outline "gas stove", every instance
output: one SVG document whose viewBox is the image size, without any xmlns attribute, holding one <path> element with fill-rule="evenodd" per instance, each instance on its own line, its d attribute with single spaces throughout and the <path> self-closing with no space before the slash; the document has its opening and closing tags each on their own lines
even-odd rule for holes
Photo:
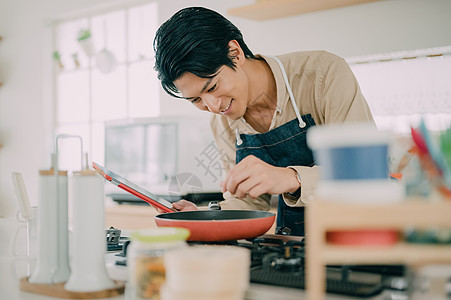
<svg viewBox="0 0 451 300">
<path fill-rule="evenodd" d="M 284 293 L 286 298 L 289 291 L 298 297 L 305 288 L 305 246 L 306 240 L 302 237 L 268 234 L 253 239 L 221 242 L 188 242 L 189 245 L 203 245 L 207 244 L 218 245 L 227 245 L 248 248 L 251 254 L 250 275 L 250 292 L 266 290 L 268 295 L 271 290 L 276 293 Z M 326 288 L 328 295 L 340 296 L 343 298 L 327 298 L 332 299 L 365 298 L 380 299 L 385 293 L 384 299 L 392 299 L 386 296 L 386 291 L 404 293 L 407 287 L 403 266 L 360 266 L 331 266 L 326 266 Z M 115 254 L 124 259 L 118 264 L 124 264 L 125 256 L 128 242 L 126 242 L 121 253 Z M 250 295 L 248 299 L 254 299 Z"/>
<path fill-rule="evenodd" d="M 306 240 L 302 237 L 268 234 L 254 239 L 233 241 L 225 242 L 220 244 L 232 245 L 249 249 L 251 254 L 250 282 L 256 284 L 290 288 L 305 290 L 305 246 Z M 405 285 L 393 284 L 395 278 L 398 283 L 404 274 L 404 270 L 403 266 L 380 265 L 376 266 L 331 266 L 326 266 L 326 289 L 328 293 L 360 298 L 370 298 L 381 294 L 384 290 L 389 289 L 405 290 Z M 188 242 L 191 244 L 205 244 L 205 242 Z"/>
</svg>

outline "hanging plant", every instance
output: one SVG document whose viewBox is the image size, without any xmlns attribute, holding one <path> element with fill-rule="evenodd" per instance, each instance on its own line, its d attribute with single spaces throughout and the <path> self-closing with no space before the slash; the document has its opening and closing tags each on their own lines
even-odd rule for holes
<svg viewBox="0 0 451 300">
<path fill-rule="evenodd" d="M 74 53 L 73 52 L 72 57 L 74 61 L 75 67 L 78 68 L 80 67 L 80 63 L 78 57 L 78 53 Z"/>
<path fill-rule="evenodd" d="M 64 66 L 61 61 L 61 56 L 59 52 L 58 51 L 54 51 L 53 54 L 53 58 L 56 62 L 57 61 L 59 68 L 62 69 L 64 68 Z"/>
<path fill-rule="evenodd" d="M 82 49 L 87 56 L 90 57 L 94 54 L 94 48 L 93 44 L 91 31 L 88 29 L 82 29 L 78 31 L 77 40 Z"/>
<path fill-rule="evenodd" d="M 77 37 L 78 41 L 80 41 L 85 40 L 91 38 L 91 33 L 89 29 L 81 29 L 78 34 L 78 39 Z"/>
</svg>

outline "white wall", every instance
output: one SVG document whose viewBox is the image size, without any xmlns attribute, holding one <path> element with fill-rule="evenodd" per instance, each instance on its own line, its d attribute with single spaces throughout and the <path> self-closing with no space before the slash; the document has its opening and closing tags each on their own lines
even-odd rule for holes
<svg viewBox="0 0 451 300">
<path fill-rule="evenodd" d="M 53 124 L 51 70 L 51 32 L 47 22 L 66 13 L 112 3 L 107 0 L 40 0 L 0 1 L 0 34 L 4 39 L 0 43 L 0 64 L 5 84 L 0 89 L 0 140 L 4 145 L 0 152 L 0 216 L 12 218 L 17 208 L 11 181 L 11 171 L 23 172 L 32 204 L 37 205 L 37 169 L 46 168 L 50 165 L 49 154 L 52 148 L 52 140 L 51 129 Z M 324 49 L 343 56 L 354 56 L 375 53 L 451 45 L 451 0 L 387 0 L 377 2 L 263 22 L 252 21 L 234 17 L 229 17 L 242 31 L 249 46 L 255 53 L 276 54 L 300 50 L 317 49 Z M 251 3 L 254 1 L 230 0 L 226 1 L 216 0 L 193 1 L 181 0 L 161 0 L 159 3 L 161 20 L 165 20 L 182 7 L 197 5 L 213 8 L 225 15 L 228 8 Z M 195 111 L 188 103 L 182 104 L 180 100 L 175 100 L 162 93 L 161 107 L 163 115 L 177 115 L 184 114 L 208 116 Z"/>
<path fill-rule="evenodd" d="M 446 46 L 451 45 L 451 0 L 386 0 L 290 17 L 259 22 L 226 15 L 227 8 L 253 3 L 255 1 L 188 1 L 178 0 L 170 1 L 170 5 L 161 5 L 160 14 L 163 20 L 168 18 L 181 7 L 189 6 L 193 3 L 212 8 L 224 14 L 237 26 L 241 29 L 247 44 L 254 53 L 258 53 L 274 55 L 301 50 L 323 49 L 345 57 L 350 57 L 377 53 Z M 162 114 L 182 113 L 190 110 L 188 103 L 181 104 L 168 96 L 162 95 Z"/>
</svg>

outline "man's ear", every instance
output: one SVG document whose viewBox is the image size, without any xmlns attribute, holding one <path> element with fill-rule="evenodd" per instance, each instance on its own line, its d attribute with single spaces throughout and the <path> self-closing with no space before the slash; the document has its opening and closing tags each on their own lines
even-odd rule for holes
<svg viewBox="0 0 451 300">
<path fill-rule="evenodd" d="M 241 65 L 243 64 L 245 60 L 245 56 L 243 51 L 239 44 L 236 40 L 232 40 L 228 42 L 229 50 L 229 56 L 236 65 Z"/>
</svg>

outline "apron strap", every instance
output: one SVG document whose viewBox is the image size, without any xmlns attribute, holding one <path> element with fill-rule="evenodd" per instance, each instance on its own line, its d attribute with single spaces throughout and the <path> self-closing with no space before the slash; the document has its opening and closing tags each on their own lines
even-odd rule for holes
<svg viewBox="0 0 451 300">
<path fill-rule="evenodd" d="M 288 91 L 289 95 L 291 101 L 298 120 L 299 120 L 299 126 L 300 128 L 304 128 L 306 125 L 301 116 L 297 107 L 293 93 L 291 87 L 289 83 L 285 69 L 281 62 L 277 57 L 273 56 L 271 56 L 278 64 L 282 72 L 283 77 Z"/>
<path fill-rule="evenodd" d="M 240 134 L 238 128 L 236 128 L 235 132 L 236 138 L 236 142 L 239 147 L 243 142 L 240 136 Z"/>
</svg>

